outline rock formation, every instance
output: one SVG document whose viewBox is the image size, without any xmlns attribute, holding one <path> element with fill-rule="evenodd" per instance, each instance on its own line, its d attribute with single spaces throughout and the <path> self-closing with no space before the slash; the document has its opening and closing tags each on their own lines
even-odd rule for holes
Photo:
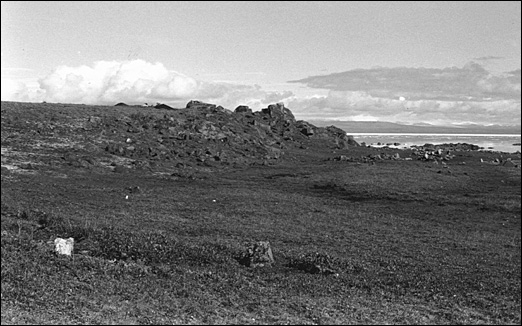
<svg viewBox="0 0 522 326">
<path fill-rule="evenodd" d="M 128 133 L 137 134 L 131 138 L 137 140 L 130 146 L 119 141 L 110 141 L 105 144 L 104 148 L 108 153 L 132 159 L 162 162 L 173 162 L 181 166 L 202 165 L 212 166 L 226 164 L 249 164 L 256 163 L 265 164 L 277 160 L 285 155 L 285 150 L 291 148 L 302 148 L 303 144 L 312 140 L 321 140 L 330 143 L 333 148 L 345 148 L 349 146 L 358 146 L 351 136 L 347 136 L 344 130 L 334 127 L 320 128 L 304 121 L 296 121 L 292 112 L 281 103 L 273 104 L 259 111 L 254 112 L 247 106 L 238 106 L 234 112 L 213 104 L 193 100 L 188 102 L 185 109 L 170 110 L 161 118 L 143 114 L 134 114 L 124 118 L 124 121 L 107 121 L 99 122 L 110 129 L 118 129 L 123 122 Z"/>
</svg>

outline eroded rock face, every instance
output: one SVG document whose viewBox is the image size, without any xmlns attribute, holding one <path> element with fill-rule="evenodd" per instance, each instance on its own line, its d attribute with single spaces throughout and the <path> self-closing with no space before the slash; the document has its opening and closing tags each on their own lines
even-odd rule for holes
<svg viewBox="0 0 522 326">
<path fill-rule="evenodd" d="M 260 241 L 253 244 L 247 249 L 247 251 L 240 261 L 241 264 L 250 267 L 261 267 L 270 266 L 274 263 L 274 259 L 270 244 L 268 241 Z"/>
</svg>

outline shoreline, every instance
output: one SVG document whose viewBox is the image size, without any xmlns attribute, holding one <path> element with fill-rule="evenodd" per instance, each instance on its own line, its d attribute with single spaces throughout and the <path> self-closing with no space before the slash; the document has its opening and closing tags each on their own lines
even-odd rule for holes
<svg viewBox="0 0 522 326">
<path fill-rule="evenodd" d="M 399 150 L 411 150 L 412 148 L 425 146 L 424 145 L 426 144 L 418 145 L 414 145 L 399 147 L 401 146 L 387 145 L 368 145 L 367 143 L 366 147 L 375 148 L 383 148 Z M 511 152 L 499 150 L 483 148 L 479 148 L 481 149 L 473 150 L 469 150 L 472 151 L 493 153 L 512 154 L 520 154 L 521 152 L 522 151 L 518 150 Z M 441 146 L 445 144 L 446 143 L 436 143 L 431 145 L 435 146 Z M 481 147 L 480 146 L 476 144 L 462 143 L 460 144 L 462 144 L 472 145 Z"/>
<path fill-rule="evenodd" d="M 359 143 L 375 148 L 387 147 L 397 149 L 408 149 L 414 146 L 422 146 L 426 144 L 440 145 L 441 144 L 468 144 L 480 147 L 479 151 L 487 151 L 503 153 L 511 153 L 515 154 L 522 151 L 521 144 L 521 135 L 517 134 L 455 134 L 441 133 L 437 134 L 431 133 L 351 133 L 350 135 Z"/>
<path fill-rule="evenodd" d="M 410 150 L 413 148 L 417 147 L 421 147 L 427 144 L 430 144 L 434 146 L 440 146 L 450 144 L 448 143 L 433 143 L 435 144 L 428 143 L 424 143 L 426 144 L 414 145 L 405 146 L 399 145 L 400 146 L 390 145 L 385 145 L 387 144 L 382 145 L 366 144 L 365 147 L 376 148 L 383 148 L 399 150 Z M 520 154 L 521 150 L 520 149 L 513 151 L 508 151 L 491 149 L 482 147 L 476 150 L 471 150 L 469 151 L 485 152 L 495 154 L 495 153 L 506 154 Z M 467 143 L 459 143 L 462 144 L 471 145 L 481 147 L 480 145 Z"/>
<path fill-rule="evenodd" d="M 521 134 L 463 134 L 441 133 L 397 133 L 391 132 L 389 133 L 347 133 L 348 135 L 355 136 L 384 136 L 391 135 L 396 136 L 394 135 L 413 136 L 444 136 L 467 137 L 521 137 Z"/>
</svg>

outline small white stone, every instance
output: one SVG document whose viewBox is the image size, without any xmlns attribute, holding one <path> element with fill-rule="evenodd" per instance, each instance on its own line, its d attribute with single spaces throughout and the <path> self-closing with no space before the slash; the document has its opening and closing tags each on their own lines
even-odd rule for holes
<svg viewBox="0 0 522 326">
<path fill-rule="evenodd" d="M 125 198 L 127 201 L 129 197 L 127 194 Z"/>
<path fill-rule="evenodd" d="M 65 239 L 61 238 L 56 238 L 54 241 L 55 245 L 55 249 L 58 254 L 66 255 L 70 256 L 72 254 L 74 245 L 74 239 L 72 238 Z"/>
</svg>

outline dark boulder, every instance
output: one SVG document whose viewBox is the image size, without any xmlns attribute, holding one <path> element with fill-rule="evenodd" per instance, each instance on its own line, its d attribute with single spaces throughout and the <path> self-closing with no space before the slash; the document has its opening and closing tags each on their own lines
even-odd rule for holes
<svg viewBox="0 0 522 326">
<path fill-rule="evenodd" d="M 196 100 L 192 100 L 187 103 L 186 108 L 189 109 L 193 108 L 197 109 L 204 108 L 216 108 L 216 105 L 214 104 L 206 103 Z"/>
<path fill-rule="evenodd" d="M 154 108 L 158 109 L 162 109 L 175 110 L 175 108 L 173 108 L 165 104 L 159 103 L 155 105 Z"/>
<path fill-rule="evenodd" d="M 249 246 L 247 250 L 239 260 L 240 264 L 244 265 L 248 267 L 258 267 L 271 266 L 274 262 L 273 254 L 271 248 L 269 241 L 259 241 Z"/>
<path fill-rule="evenodd" d="M 237 113 L 252 113 L 252 108 L 251 110 L 248 106 L 242 105 L 241 105 L 237 107 L 234 112 Z"/>
<path fill-rule="evenodd" d="M 283 103 L 278 103 L 276 104 L 272 104 L 267 107 L 269 108 L 264 108 L 261 112 L 266 115 L 270 116 L 271 118 L 275 120 L 279 120 L 285 122 L 295 123 L 296 122 L 295 118 L 293 114 L 289 109 L 285 107 Z"/>
<path fill-rule="evenodd" d="M 296 124 L 295 123 L 297 130 L 299 130 L 303 135 L 308 136 L 312 136 L 315 134 L 315 130 L 318 128 L 305 121 L 301 120 L 297 121 Z"/>
</svg>

